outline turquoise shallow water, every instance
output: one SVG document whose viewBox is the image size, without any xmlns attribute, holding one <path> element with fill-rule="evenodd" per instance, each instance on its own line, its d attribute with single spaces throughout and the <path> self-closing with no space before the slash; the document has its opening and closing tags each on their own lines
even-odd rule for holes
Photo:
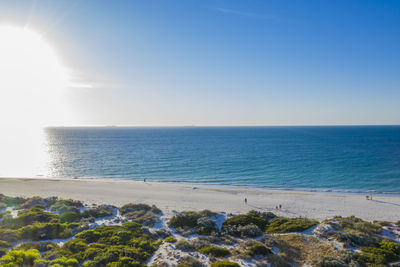
<svg viewBox="0 0 400 267">
<path fill-rule="evenodd" d="M 140 180 L 145 178 L 149 181 L 181 182 L 273 188 L 313 190 L 400 192 L 400 126 L 343 126 L 338 127 L 187 127 L 165 128 L 46 128 L 46 150 L 49 155 L 47 176 L 64 177 L 99 178 L 118 178 Z"/>
</svg>

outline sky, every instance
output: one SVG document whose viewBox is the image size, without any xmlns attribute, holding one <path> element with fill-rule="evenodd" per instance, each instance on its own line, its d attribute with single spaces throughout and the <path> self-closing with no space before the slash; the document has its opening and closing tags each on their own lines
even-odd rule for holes
<svg viewBox="0 0 400 267">
<path fill-rule="evenodd" d="M 40 113 L 30 110 L 14 118 L 21 123 L 29 121 L 33 114 L 43 117 L 52 114 L 48 123 L 56 125 L 186 126 L 191 125 L 201 126 L 256 125 L 299 125 L 400 124 L 400 1 L 342 0 L 333 1 L 241 0 L 182 0 L 158 1 L 46 0 L 12 1 L 0 1 L 0 24 L 29 29 L 40 36 L 55 52 L 69 78 L 61 97 L 52 93 L 36 83 L 33 96 L 26 96 L 27 91 L 15 87 L 12 95 L 9 84 L 3 84 L 0 97 L 16 106 L 24 98 L 24 106 L 38 101 L 34 95 L 52 95 L 40 100 L 44 107 Z M 63 115 L 54 111 L 63 105 Z M 48 69 L 43 69 L 44 75 L 53 76 Z M 22 44 L 30 48 L 30 40 Z M 34 111 L 38 104 L 31 106 Z"/>
</svg>

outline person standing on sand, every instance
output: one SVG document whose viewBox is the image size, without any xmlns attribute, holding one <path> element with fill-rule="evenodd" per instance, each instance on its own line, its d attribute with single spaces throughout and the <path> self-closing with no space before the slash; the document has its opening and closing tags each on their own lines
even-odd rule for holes
<svg viewBox="0 0 400 267">
<path fill-rule="evenodd" d="M 244 201 L 247 206 L 247 198 L 244 198 Z"/>
</svg>

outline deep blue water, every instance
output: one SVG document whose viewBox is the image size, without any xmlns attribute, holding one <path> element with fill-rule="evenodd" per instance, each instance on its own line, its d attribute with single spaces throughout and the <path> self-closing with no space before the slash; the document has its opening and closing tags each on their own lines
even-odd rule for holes
<svg viewBox="0 0 400 267">
<path fill-rule="evenodd" d="M 181 182 L 248 186 L 252 187 L 283 188 L 350 191 L 363 191 L 400 192 L 400 126 L 337 126 L 333 127 L 186 127 L 162 128 L 46 128 L 48 150 L 50 155 L 49 175 L 58 177 L 117 178 L 154 181 Z"/>
</svg>

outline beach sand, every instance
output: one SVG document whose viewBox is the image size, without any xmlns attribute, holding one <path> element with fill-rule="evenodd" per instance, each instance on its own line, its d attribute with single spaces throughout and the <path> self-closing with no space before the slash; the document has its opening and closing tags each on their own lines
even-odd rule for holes
<svg viewBox="0 0 400 267">
<path fill-rule="evenodd" d="M 281 216 L 292 217 L 300 216 L 322 220 L 336 215 L 345 216 L 355 215 L 365 220 L 379 220 L 396 221 L 400 220 L 400 197 L 389 195 L 375 195 L 372 200 L 366 200 L 365 195 L 355 194 L 290 191 L 216 187 L 193 185 L 116 180 L 96 179 L 49 179 L 27 178 L 0 178 L 0 193 L 11 196 L 39 196 L 43 197 L 56 196 L 64 199 L 69 198 L 80 200 L 86 203 L 109 204 L 120 206 L 127 203 L 140 203 L 153 204 L 162 209 L 164 213 L 171 214 L 175 211 L 208 209 L 213 211 L 237 214 L 246 212 L 250 210 L 265 211 L 271 211 Z M 283 205 L 281 211 L 276 211 L 275 207 L 279 204 Z M 247 206 L 244 202 L 245 197 L 249 200 Z"/>
</svg>

